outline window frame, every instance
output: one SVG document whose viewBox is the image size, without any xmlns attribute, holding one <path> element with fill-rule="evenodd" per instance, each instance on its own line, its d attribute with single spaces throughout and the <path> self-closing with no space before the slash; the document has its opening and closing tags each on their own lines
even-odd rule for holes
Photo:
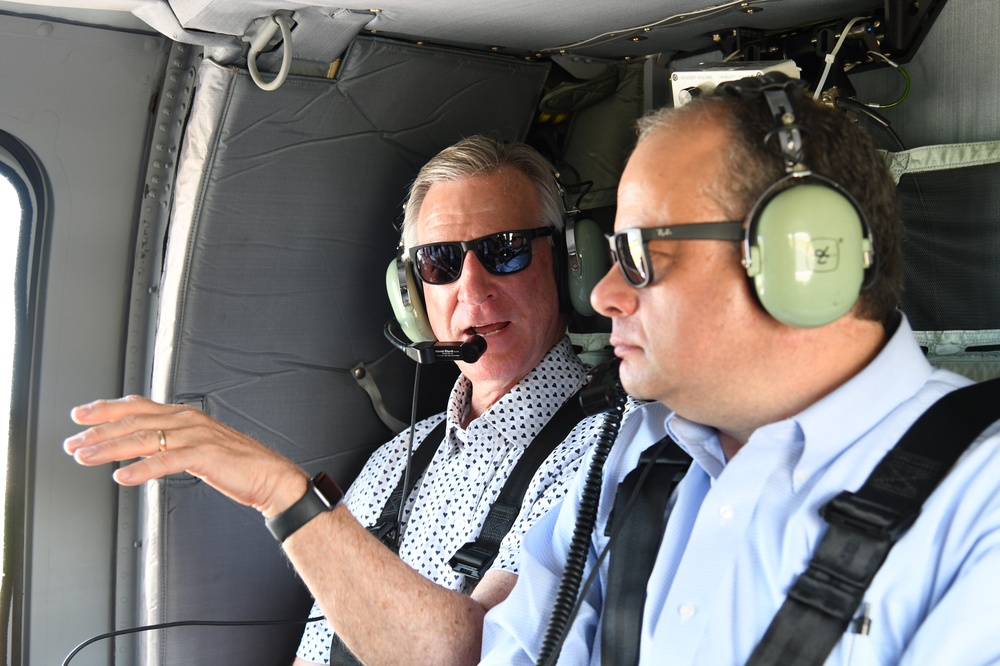
<svg viewBox="0 0 1000 666">
<path fill-rule="evenodd" d="M 25 608 L 23 603 L 12 602 L 23 597 L 25 586 L 25 547 L 27 536 L 27 501 L 30 479 L 28 472 L 31 455 L 27 442 L 32 441 L 30 430 L 32 406 L 37 404 L 34 393 L 37 389 L 32 381 L 35 337 L 37 329 L 40 265 L 44 233 L 50 210 L 50 188 L 47 176 L 35 153 L 18 138 L 0 129 L 0 174 L 13 184 L 21 205 L 21 215 L 14 278 L 14 338 L 5 494 L 4 501 L 3 567 L 4 573 L 0 587 L 0 654 L 10 654 L 13 663 L 20 663 L 23 649 L 21 642 Z M 29 390 L 13 390 L 26 386 Z"/>
</svg>

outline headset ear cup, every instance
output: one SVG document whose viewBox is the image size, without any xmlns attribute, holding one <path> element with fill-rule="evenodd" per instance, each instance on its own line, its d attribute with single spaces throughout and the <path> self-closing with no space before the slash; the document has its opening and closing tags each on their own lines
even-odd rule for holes
<svg viewBox="0 0 1000 666">
<path fill-rule="evenodd" d="M 797 184 L 772 196 L 766 193 L 754 208 L 748 227 L 747 269 L 755 294 L 765 310 L 779 321 L 792 326 L 807 328 L 829 324 L 845 314 L 853 307 L 861 290 L 870 250 L 870 241 L 865 223 L 854 202 L 837 188 L 823 184 Z"/>
<path fill-rule="evenodd" d="M 413 274 L 411 263 L 402 257 L 398 257 L 389 263 L 386 273 L 386 289 L 395 317 L 406 336 L 414 343 L 436 340 L 428 319 L 416 280 Z"/>
<path fill-rule="evenodd" d="M 607 272 L 610 266 L 608 247 L 606 239 L 597 223 L 589 219 L 568 221 L 566 231 L 567 259 L 567 291 L 573 309 L 579 314 L 585 316 L 592 316 L 596 313 L 590 302 L 591 291 Z"/>
</svg>

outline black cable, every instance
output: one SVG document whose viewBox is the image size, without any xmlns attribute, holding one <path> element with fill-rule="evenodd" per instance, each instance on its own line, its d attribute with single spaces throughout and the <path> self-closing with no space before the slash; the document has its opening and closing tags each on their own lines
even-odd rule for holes
<svg viewBox="0 0 1000 666">
<path fill-rule="evenodd" d="M 186 626 L 264 626 L 305 624 L 325 619 L 323 615 L 304 619 L 288 620 L 231 621 L 203 621 L 197 620 L 177 621 L 118 630 L 109 632 L 95 636 L 81 643 L 66 656 L 61 666 L 68 666 L 72 658 L 89 645 L 104 639 L 155 630 Z"/>
<path fill-rule="evenodd" d="M 407 447 L 407 459 L 404 471 L 403 494 L 400 500 L 397 515 L 394 539 L 395 543 L 394 551 L 398 552 L 400 544 L 404 509 L 409 495 L 412 490 L 410 477 L 411 472 L 415 427 L 417 414 L 417 400 L 419 385 L 421 364 L 416 362 L 411 410 L 410 428 Z"/>
<path fill-rule="evenodd" d="M 619 387 L 615 392 L 615 402 L 602 425 L 581 496 L 577 521 L 571 541 L 563 574 L 556 595 L 548 626 L 540 648 L 537 664 L 543 666 L 555 663 L 571 619 L 581 581 L 585 570 L 591 534 L 596 522 L 603 477 L 603 466 L 617 437 L 627 397 Z"/>
<path fill-rule="evenodd" d="M 575 187 L 579 188 L 580 191 L 575 202 L 574 207 L 575 209 L 579 210 L 583 199 L 593 187 L 594 182 L 589 180 L 578 183 Z"/>
<path fill-rule="evenodd" d="M 839 108 L 852 110 L 864 116 L 873 122 L 886 132 L 901 150 L 907 150 L 897 133 L 892 129 L 888 120 L 867 105 L 851 98 L 843 97 L 839 97 L 835 99 L 835 105 Z"/>
<path fill-rule="evenodd" d="M 658 457 L 670 442 L 669 438 L 664 438 L 651 456 L 649 461 L 641 472 L 631 493 L 622 508 L 620 516 L 616 515 L 613 528 L 605 545 L 602 549 L 597 558 L 593 569 L 584 582 L 573 606 L 568 616 L 557 643 L 554 647 L 554 657 L 557 658 L 572 625 L 583 603 L 587 593 L 599 574 L 603 560 L 609 555 L 612 546 L 617 540 L 626 522 L 626 517 L 630 514 L 638 499 L 644 483 L 656 464 Z"/>
</svg>

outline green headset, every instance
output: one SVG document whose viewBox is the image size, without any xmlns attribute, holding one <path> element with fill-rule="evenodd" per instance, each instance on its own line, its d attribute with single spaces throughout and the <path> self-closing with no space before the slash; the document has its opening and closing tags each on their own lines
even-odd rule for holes
<svg viewBox="0 0 1000 666">
<path fill-rule="evenodd" d="M 605 237 L 597 223 L 589 219 L 575 219 L 574 211 L 567 214 L 564 230 L 554 235 L 553 257 L 561 311 L 573 311 L 584 316 L 593 316 L 595 312 L 590 304 L 590 292 L 605 274 L 610 266 Z M 422 298 L 421 285 L 413 270 L 412 263 L 406 255 L 401 242 L 396 257 L 389 264 L 386 271 L 386 288 L 395 318 L 403 332 L 414 344 L 436 340 L 430 325 Z"/>
<path fill-rule="evenodd" d="M 769 314 L 785 324 L 802 328 L 819 327 L 833 322 L 851 309 L 865 285 L 865 273 L 872 265 L 873 242 L 869 225 L 857 202 L 843 187 L 828 177 L 815 173 L 805 165 L 802 143 L 805 128 L 798 124 L 793 96 L 802 94 L 804 84 L 779 72 L 721 84 L 715 92 L 741 97 L 762 94 L 777 125 L 764 139 L 765 145 L 777 138 L 778 150 L 785 161 L 786 175 L 767 188 L 752 207 L 747 219 L 743 251 L 743 263 L 756 298 Z"/>
</svg>

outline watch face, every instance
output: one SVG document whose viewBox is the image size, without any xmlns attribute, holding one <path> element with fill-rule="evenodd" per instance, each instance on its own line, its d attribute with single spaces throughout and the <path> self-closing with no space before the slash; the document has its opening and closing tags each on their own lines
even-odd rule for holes
<svg viewBox="0 0 1000 666">
<path fill-rule="evenodd" d="M 332 510 L 339 502 L 343 496 L 343 492 L 330 476 L 324 471 L 317 474 L 312 480 L 315 487 L 326 501 Z"/>
</svg>

